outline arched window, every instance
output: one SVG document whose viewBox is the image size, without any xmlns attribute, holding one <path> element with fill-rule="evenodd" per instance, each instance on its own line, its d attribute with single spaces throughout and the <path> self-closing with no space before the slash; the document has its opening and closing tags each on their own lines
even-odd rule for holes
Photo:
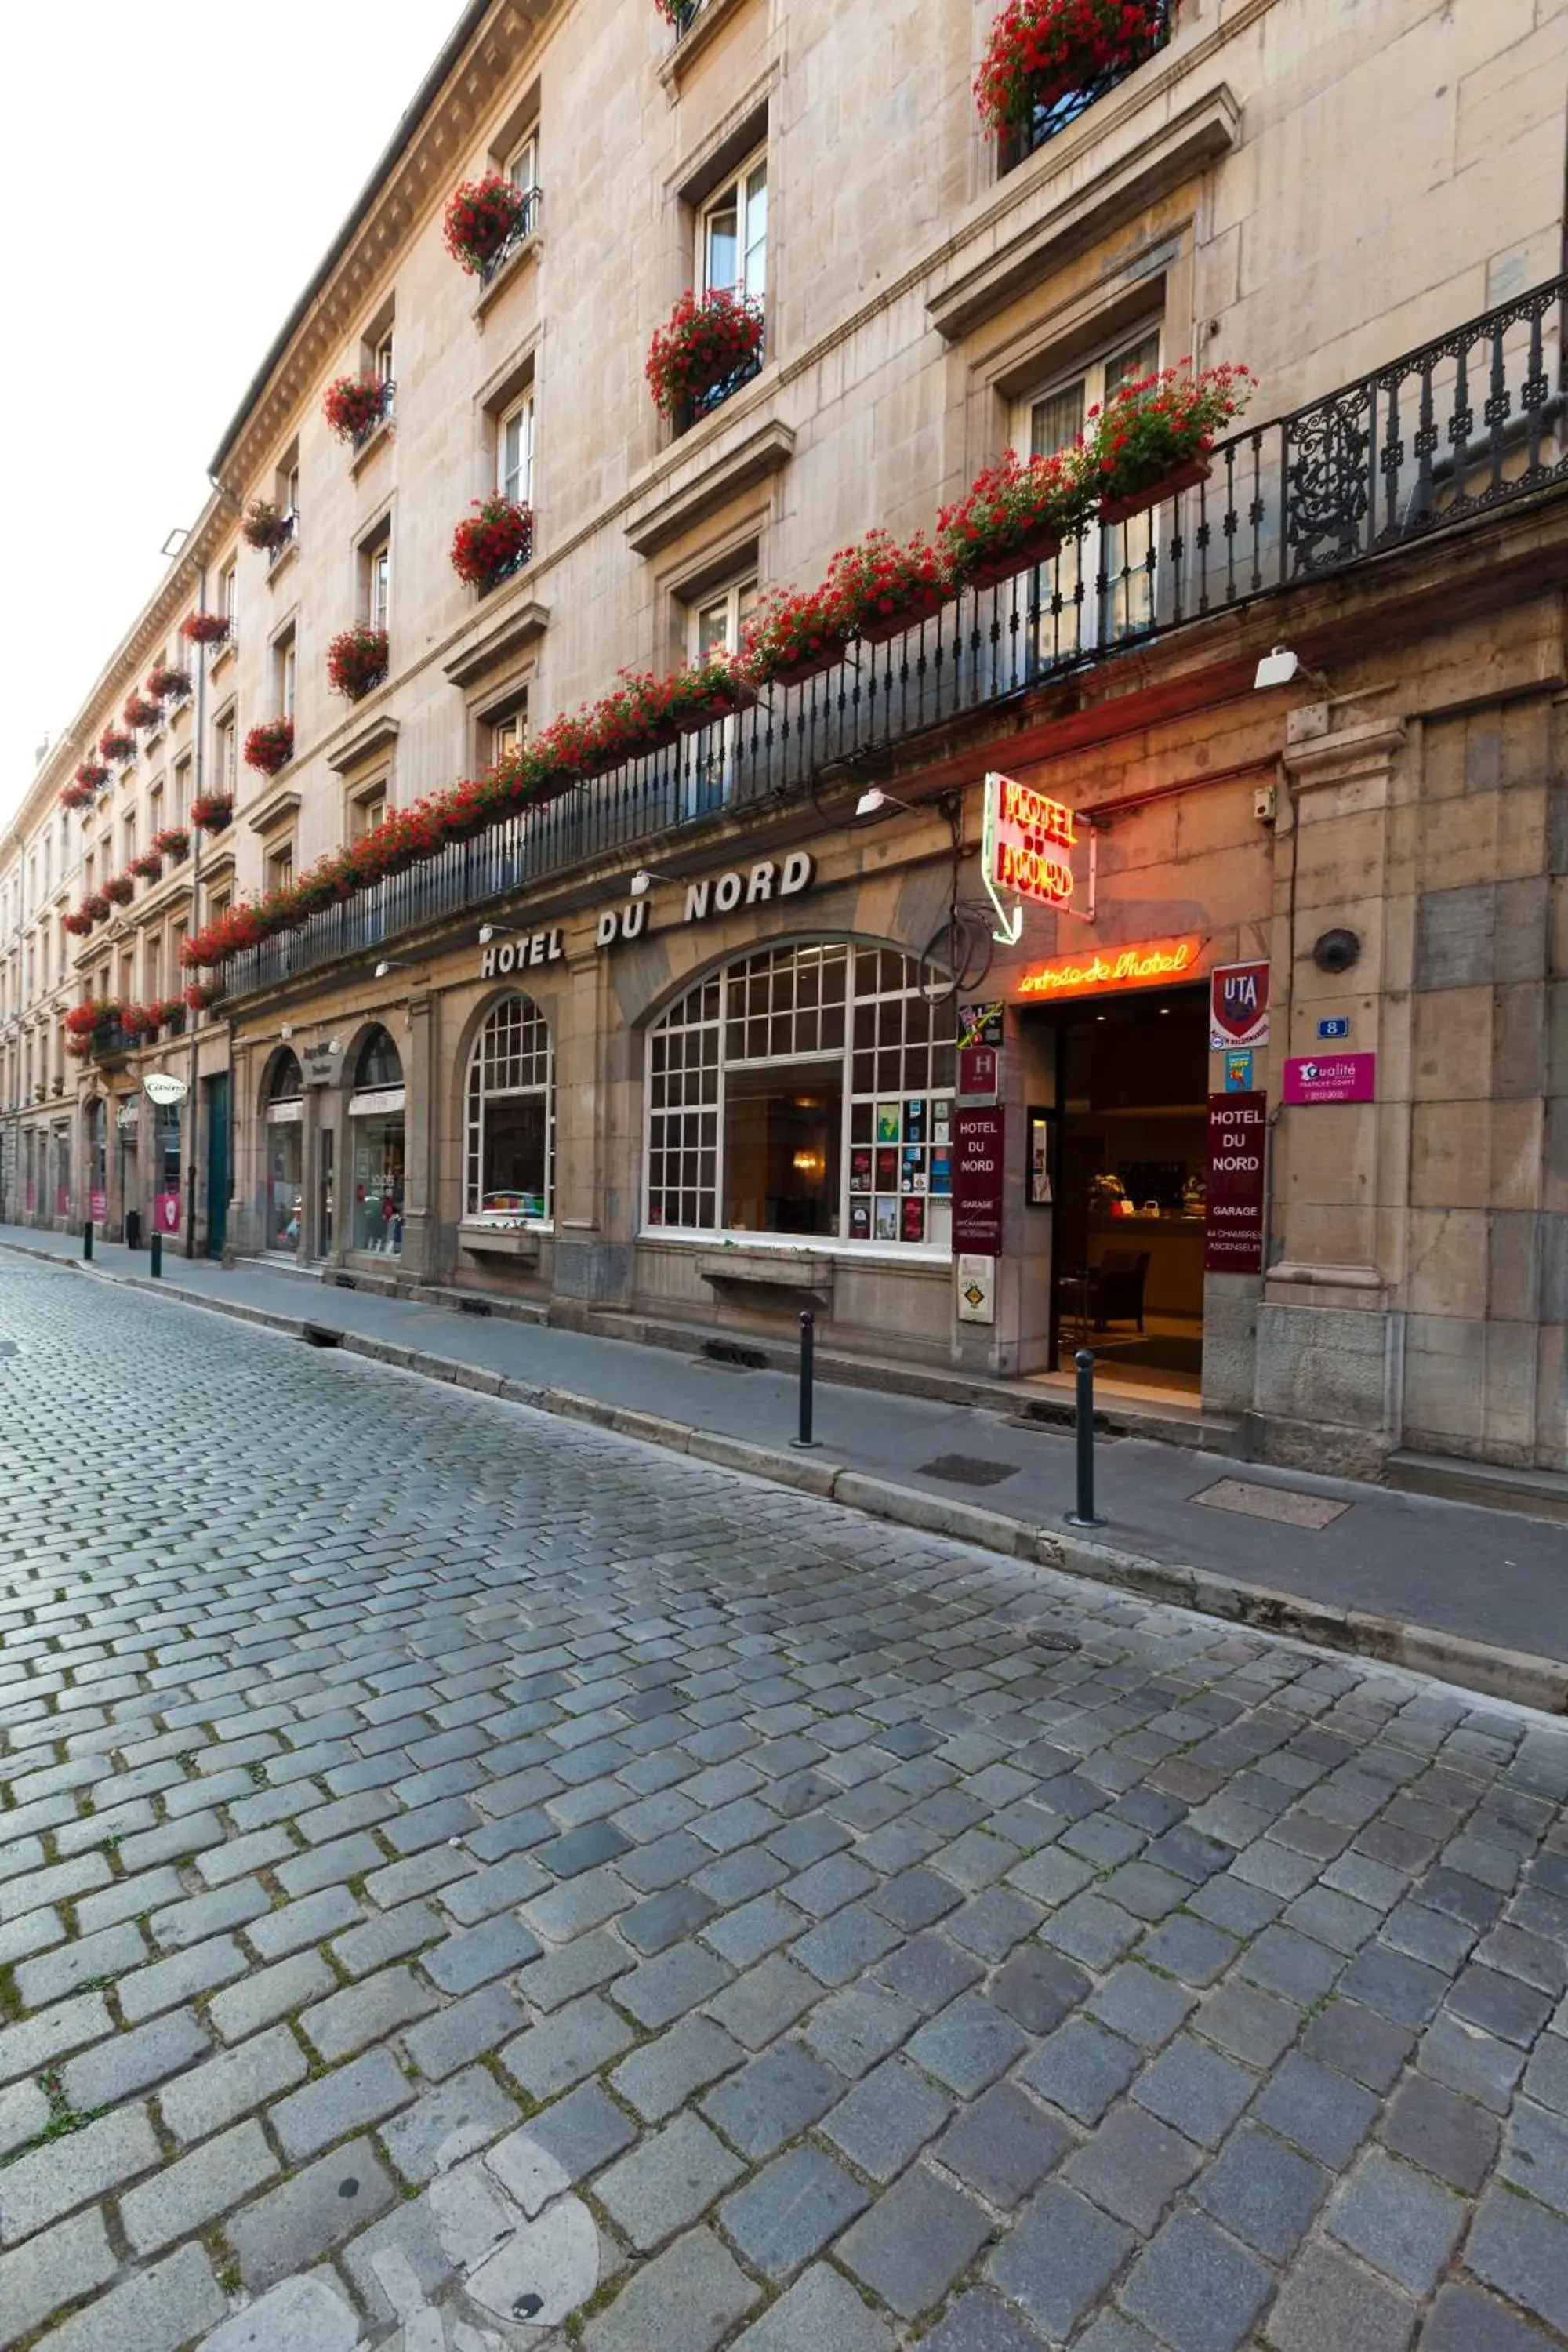
<svg viewBox="0 0 1568 2352">
<path fill-rule="evenodd" d="M 357 1252 L 400 1256 L 404 1229 L 405 1139 L 405 1094 L 400 1054 L 385 1027 L 375 1026 L 367 1034 L 354 1063 L 353 1088 L 347 1106 L 352 1135 L 353 1223 L 350 1247 Z"/>
<path fill-rule="evenodd" d="M 268 1076 L 265 1118 L 266 1187 L 266 1248 L 297 1255 L 300 1245 L 303 1202 L 302 1182 L 303 1084 L 300 1064 L 291 1049 L 279 1053 Z"/>
<path fill-rule="evenodd" d="M 730 963 L 680 997 L 649 1033 L 647 1073 L 647 1224 L 651 1228 L 818 1236 L 941 1252 L 950 1247 L 956 1027 L 952 1003 L 932 1004 L 921 989 L 916 962 L 892 949 L 833 942 L 773 948 Z"/>
<path fill-rule="evenodd" d="M 536 1003 L 521 993 L 503 997 L 490 1011 L 474 1044 L 468 1078 L 465 1213 L 471 1218 L 547 1221 L 552 1214 L 554 1138 L 553 1067 L 549 1029 Z"/>
</svg>

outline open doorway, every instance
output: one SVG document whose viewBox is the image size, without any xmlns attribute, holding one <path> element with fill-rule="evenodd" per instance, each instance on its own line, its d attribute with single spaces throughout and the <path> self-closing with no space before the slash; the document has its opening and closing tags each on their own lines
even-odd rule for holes
<svg viewBox="0 0 1568 2352">
<path fill-rule="evenodd" d="M 1099 1378 L 1125 1387 L 1195 1398 L 1201 1391 L 1208 1067 L 1206 990 L 1141 991 L 1062 1005 L 1038 1015 L 1055 1029 L 1056 1110 L 1051 1121 L 1055 1162 L 1051 1183 L 1051 1363 L 1065 1371 L 1079 1348 L 1093 1349 Z"/>
</svg>

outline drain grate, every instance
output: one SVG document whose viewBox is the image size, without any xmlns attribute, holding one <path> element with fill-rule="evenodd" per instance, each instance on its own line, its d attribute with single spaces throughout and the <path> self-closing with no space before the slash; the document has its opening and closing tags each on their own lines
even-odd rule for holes
<svg viewBox="0 0 1568 2352">
<path fill-rule="evenodd" d="M 1225 1478 L 1194 1495 L 1190 1499 L 1199 1504 L 1314 1531 L 1321 1530 L 1349 1509 L 1350 1504 L 1300 1490 L 1267 1486 L 1236 1478 Z"/>
<path fill-rule="evenodd" d="M 303 1327 L 301 1335 L 308 1345 L 322 1349 L 334 1349 L 340 1346 L 343 1336 L 341 1331 L 308 1321 Z"/>
<path fill-rule="evenodd" d="M 710 1339 L 703 1343 L 702 1353 L 707 1360 L 746 1370 L 767 1369 L 769 1360 L 764 1351 L 732 1341 Z"/>
<path fill-rule="evenodd" d="M 492 1311 L 490 1302 L 475 1297 L 464 1296 L 458 1299 L 458 1312 L 482 1318 L 489 1318 Z"/>
<path fill-rule="evenodd" d="M 986 1487 L 997 1485 L 1017 1474 L 1018 1465 L 984 1458 L 952 1454 L 940 1456 L 918 1469 L 917 1474 L 947 1482 L 975 1487 Z"/>
</svg>

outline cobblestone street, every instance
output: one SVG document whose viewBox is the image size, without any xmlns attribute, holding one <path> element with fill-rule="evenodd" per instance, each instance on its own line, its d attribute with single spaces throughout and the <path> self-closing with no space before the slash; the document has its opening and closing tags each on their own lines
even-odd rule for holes
<svg viewBox="0 0 1568 2352">
<path fill-rule="evenodd" d="M 908 1533 L 617 1439 L 39 1264 L 0 1260 L 0 2342 L 66 2352 L 489 2352 L 582 2344 L 591 2352 L 1542 2352 L 1568 2344 L 1568 1726 Z"/>
</svg>

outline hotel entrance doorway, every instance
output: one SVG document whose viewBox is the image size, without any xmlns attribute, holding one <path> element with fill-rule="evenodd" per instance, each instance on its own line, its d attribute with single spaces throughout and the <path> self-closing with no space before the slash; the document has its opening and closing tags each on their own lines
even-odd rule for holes
<svg viewBox="0 0 1568 2352">
<path fill-rule="evenodd" d="M 1099 1378 L 1131 1387 L 1196 1396 L 1201 1389 L 1208 1080 L 1207 990 L 1189 987 L 1132 992 L 1059 1005 L 1035 1016 L 1054 1031 L 1055 1111 L 1047 1115 L 1053 1150 L 1049 1362 L 1065 1371 L 1080 1347 L 1094 1350 Z"/>
</svg>

